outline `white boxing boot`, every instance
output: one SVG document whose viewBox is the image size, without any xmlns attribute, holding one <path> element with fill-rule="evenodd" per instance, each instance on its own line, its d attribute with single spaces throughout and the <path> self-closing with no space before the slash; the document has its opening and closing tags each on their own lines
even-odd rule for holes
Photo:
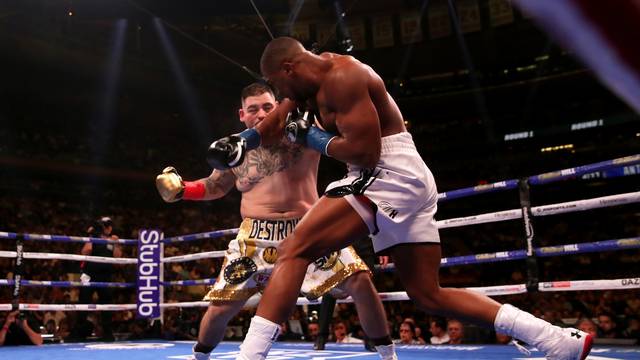
<svg viewBox="0 0 640 360">
<path fill-rule="evenodd" d="M 395 344 L 391 343 L 393 344 L 385 345 L 381 345 L 375 346 L 375 348 L 379 355 L 381 360 L 398 360 L 397 353 L 396 355 L 395 348 Z"/>
<path fill-rule="evenodd" d="M 551 360 L 584 360 L 589 353 L 593 344 L 593 337 L 586 333 L 576 329 L 570 328 L 560 328 L 508 304 L 504 304 L 500 309 L 497 315 L 494 323 L 496 331 L 506 334 L 534 346 L 545 354 L 546 357 Z"/>
</svg>

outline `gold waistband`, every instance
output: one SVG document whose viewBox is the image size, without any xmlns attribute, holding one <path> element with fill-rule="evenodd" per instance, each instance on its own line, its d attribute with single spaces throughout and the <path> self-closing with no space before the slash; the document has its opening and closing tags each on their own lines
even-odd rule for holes
<svg viewBox="0 0 640 360">
<path fill-rule="evenodd" d="M 249 240 L 280 241 L 282 240 L 291 233 L 299 221 L 299 218 L 278 220 L 269 220 L 245 218 L 240 225 L 237 239 Z"/>
</svg>

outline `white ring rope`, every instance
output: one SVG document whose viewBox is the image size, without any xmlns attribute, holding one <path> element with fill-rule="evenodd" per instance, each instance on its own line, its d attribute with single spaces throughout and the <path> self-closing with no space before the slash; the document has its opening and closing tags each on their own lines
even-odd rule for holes
<svg viewBox="0 0 640 360">
<path fill-rule="evenodd" d="M 95 256 L 91 256 L 70 254 L 50 253 L 28 252 L 24 252 L 23 255 L 25 259 L 53 259 L 77 261 L 83 261 L 100 263 L 121 264 L 136 264 L 138 259 L 132 258 L 116 258 Z M 0 251 L 0 258 L 15 258 L 18 254 L 14 251 Z"/>
<path fill-rule="evenodd" d="M 633 203 L 640 202 L 640 192 L 625 193 L 582 200 L 531 207 L 532 214 L 535 216 L 542 216 L 587 210 Z M 457 227 L 478 224 L 496 222 L 515 219 L 522 218 L 522 210 L 521 208 L 496 212 L 436 221 L 437 228 L 444 228 Z"/>
<path fill-rule="evenodd" d="M 542 282 L 539 283 L 539 291 L 547 292 L 560 291 L 570 291 L 593 290 L 612 290 L 633 289 L 640 288 L 640 277 L 633 277 L 631 278 L 600 280 L 580 280 L 564 281 Z"/>
<path fill-rule="evenodd" d="M 531 209 L 533 216 L 541 216 L 552 215 L 570 212 L 581 211 L 633 203 L 640 202 L 640 192 L 629 192 L 631 193 L 626 193 L 600 197 L 590 199 L 573 201 L 555 204 L 532 207 Z"/>
<path fill-rule="evenodd" d="M 626 204 L 640 202 L 640 192 L 626 193 L 582 200 L 531 207 L 534 216 L 542 216 L 558 214 Z M 522 217 L 522 209 L 508 210 L 465 217 L 442 220 L 436 222 L 439 228 L 445 228 L 454 227 L 516 219 Z M 24 258 L 31 259 L 53 259 L 118 264 L 136 264 L 138 259 L 132 258 L 116 258 L 70 254 L 48 253 L 24 252 Z M 226 251 L 210 251 L 200 253 L 169 257 L 163 259 L 162 262 L 167 263 L 190 261 L 202 259 L 223 257 Z M 15 258 L 17 255 L 15 251 L 0 251 L 0 258 Z"/>
<path fill-rule="evenodd" d="M 476 224 L 489 223 L 510 220 L 522 218 L 522 208 L 507 210 L 491 213 L 482 214 L 436 221 L 436 225 L 439 229 L 472 225 Z"/>
<path fill-rule="evenodd" d="M 574 201 L 532 207 L 533 216 L 543 216 L 594 209 L 640 202 L 640 192 L 626 193 Z M 516 219 L 522 217 L 522 209 L 508 210 L 471 216 L 436 221 L 438 228 L 448 228 Z M 66 254 L 25 252 L 24 257 L 30 259 L 53 259 L 94 262 L 117 264 L 137 264 L 137 258 L 115 258 Z M 202 259 L 224 257 L 225 251 L 211 251 L 163 258 L 162 263 L 168 263 L 190 261 Z M 0 258 L 16 258 L 16 251 L 0 251 Z"/>
<path fill-rule="evenodd" d="M 175 256 L 163 258 L 160 262 L 167 263 L 182 262 L 186 261 L 190 261 L 209 258 L 217 258 L 225 256 L 226 251 L 208 251 L 210 252 L 205 252 L 185 255 Z"/>
<path fill-rule="evenodd" d="M 560 291 L 603 290 L 619 290 L 640 288 L 640 276 L 634 278 L 562 281 L 544 282 L 539 283 L 539 290 L 547 292 Z M 19 304 L 19 310 L 42 311 L 109 311 L 136 310 L 136 304 Z M 527 293 L 526 284 L 514 284 L 484 287 L 471 287 L 466 289 L 478 292 L 488 296 L 510 295 Z M 193 302 L 170 302 L 161 304 L 162 308 L 180 307 L 180 308 L 203 307 L 209 306 L 211 302 L 203 301 Z M 404 301 L 411 300 L 405 292 L 389 292 L 379 294 L 382 301 Z M 321 300 L 311 301 L 303 297 L 299 297 L 296 305 L 312 305 L 321 303 Z M 246 302 L 246 307 L 256 307 L 260 299 L 260 295 L 255 295 Z M 12 310 L 12 304 L 0 304 L 0 311 L 8 311 Z M 339 299 L 338 303 L 352 303 L 352 298 Z"/>
</svg>

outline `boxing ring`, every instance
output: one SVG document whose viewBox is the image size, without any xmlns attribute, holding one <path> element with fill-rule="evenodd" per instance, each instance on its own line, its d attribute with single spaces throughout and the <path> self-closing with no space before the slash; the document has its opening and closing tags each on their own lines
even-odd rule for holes
<svg viewBox="0 0 640 360">
<path fill-rule="evenodd" d="M 640 288 L 640 273 L 630 278 L 579 280 L 566 279 L 561 281 L 542 282 L 537 279 L 537 258 L 594 252 L 617 251 L 640 248 L 640 236 L 617 239 L 604 239 L 600 241 L 537 247 L 532 218 L 618 206 L 640 202 L 640 191 L 616 194 L 531 207 L 530 188 L 564 180 L 574 179 L 594 173 L 607 174 L 604 178 L 640 174 L 640 154 L 546 173 L 522 179 L 513 179 L 467 188 L 450 191 L 439 194 L 439 203 L 492 192 L 518 190 L 521 207 L 517 208 L 436 221 L 440 229 L 521 219 L 524 230 L 523 248 L 513 250 L 443 258 L 441 262 L 442 267 L 520 260 L 527 261 L 527 281 L 523 283 L 467 288 L 491 296 L 511 295 L 537 291 L 544 292 L 597 290 L 624 290 Z M 42 304 L 20 303 L 20 291 L 24 286 L 55 287 L 87 287 L 140 288 L 140 277 L 137 283 L 62 281 L 39 281 L 23 279 L 22 268 L 24 260 L 52 259 L 128 265 L 139 265 L 140 253 L 138 258 L 113 258 L 40 252 L 24 252 L 23 247 L 25 241 L 42 241 L 140 245 L 138 239 L 109 240 L 85 237 L 0 232 L 0 239 L 16 240 L 16 251 L 0 251 L 0 258 L 16 258 L 15 278 L 0 280 L 0 286 L 13 286 L 13 303 L 0 304 L 0 311 L 106 311 L 139 310 L 140 304 Z M 55 344 L 38 347 L 0 347 L 0 356 L 4 359 L 61 359 L 70 360 L 90 357 L 95 360 L 110 359 L 116 356 L 128 356 L 133 359 L 188 359 L 193 342 L 155 340 L 132 342 Z M 476 345 L 438 346 L 426 345 L 422 346 L 399 346 L 398 353 L 400 359 L 520 359 L 544 358 L 534 348 L 530 356 L 523 355 L 512 345 Z M 361 344 L 329 344 L 325 351 L 314 351 L 312 342 L 304 343 L 277 343 L 268 359 L 376 359 L 378 354 L 364 351 Z M 176 244 L 217 238 L 237 234 L 237 228 L 165 238 L 159 238 L 160 256 L 148 264 L 161 269 L 166 264 L 223 257 L 226 251 L 213 251 L 177 256 L 164 256 L 163 244 Z M 640 347 L 596 346 L 588 359 L 640 359 Z M 147 282 L 145 286 L 158 286 L 161 295 L 163 287 L 212 285 L 216 278 L 173 281 L 164 281 L 161 271 L 156 283 Z M 211 359 L 234 359 L 238 351 L 238 343 L 224 341 L 211 355 Z M 210 303 L 204 301 L 186 302 L 163 301 L 161 296 L 158 309 L 205 307 Z M 383 301 L 403 301 L 409 299 L 405 292 L 379 293 Z M 298 305 L 320 304 L 320 299 L 315 301 L 299 298 Z M 249 300 L 248 306 L 255 306 L 259 300 L 258 294 Z M 390 264 L 382 270 L 391 272 L 394 265 Z M 349 297 L 338 302 L 351 302 Z"/>
<path fill-rule="evenodd" d="M 93 360 L 111 360 L 117 357 L 140 360 L 156 360 L 163 359 L 186 360 L 190 358 L 193 342 L 175 341 L 139 341 L 137 342 L 102 343 L 83 344 L 85 343 L 46 345 L 40 347 L 18 347 L 0 348 L 0 356 L 6 359 L 35 360 L 75 360 L 91 358 Z M 433 346 L 404 345 L 397 347 L 398 358 L 402 360 L 436 359 L 489 360 L 503 359 L 544 360 L 542 353 L 535 351 L 529 356 L 519 353 L 514 346 L 501 345 L 465 345 L 449 346 L 445 345 Z M 312 343 L 285 343 L 277 342 L 266 359 L 271 360 L 298 360 L 302 359 L 321 360 L 341 359 L 368 360 L 380 359 L 377 353 L 364 351 L 361 344 L 327 344 L 326 350 L 320 351 L 312 350 Z M 639 359 L 640 352 L 637 348 L 617 347 L 595 347 L 587 358 L 593 360 L 623 360 Z M 211 354 L 211 360 L 233 360 L 239 352 L 239 342 L 222 342 Z"/>
</svg>

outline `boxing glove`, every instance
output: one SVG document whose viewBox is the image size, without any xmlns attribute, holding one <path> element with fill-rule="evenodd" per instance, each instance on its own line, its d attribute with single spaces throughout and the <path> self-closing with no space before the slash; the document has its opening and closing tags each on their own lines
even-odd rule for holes
<svg viewBox="0 0 640 360">
<path fill-rule="evenodd" d="M 161 174 L 156 177 L 156 187 L 163 200 L 170 203 L 178 201 L 182 199 L 187 200 L 204 200 L 206 193 L 206 191 L 204 183 L 200 181 L 183 181 L 175 168 L 170 166 L 165 168 Z"/>
<path fill-rule="evenodd" d="M 329 144 L 336 136 L 313 125 L 315 119 L 312 113 L 309 110 L 301 111 L 294 110 L 289 113 L 286 119 L 285 126 L 285 133 L 289 141 L 309 147 L 327 156 L 328 156 L 328 148 Z"/>
<path fill-rule="evenodd" d="M 307 143 L 306 139 L 309 129 L 309 127 L 313 125 L 312 123 L 313 117 L 311 116 L 309 111 L 302 112 L 296 109 L 290 112 L 289 112 L 285 121 L 285 133 L 289 141 L 293 143 L 304 145 Z"/>
<path fill-rule="evenodd" d="M 211 144 L 207 152 L 207 162 L 212 168 L 220 170 L 226 170 L 242 164 L 247 150 L 246 140 L 238 135 L 231 135 L 215 141 Z"/>
<path fill-rule="evenodd" d="M 156 177 L 156 186 L 158 191 L 160 195 L 164 201 L 169 203 L 179 201 L 183 197 L 185 187 L 181 177 L 177 172 L 177 170 L 173 167 L 169 166 L 164 169 L 161 174 Z"/>
</svg>

